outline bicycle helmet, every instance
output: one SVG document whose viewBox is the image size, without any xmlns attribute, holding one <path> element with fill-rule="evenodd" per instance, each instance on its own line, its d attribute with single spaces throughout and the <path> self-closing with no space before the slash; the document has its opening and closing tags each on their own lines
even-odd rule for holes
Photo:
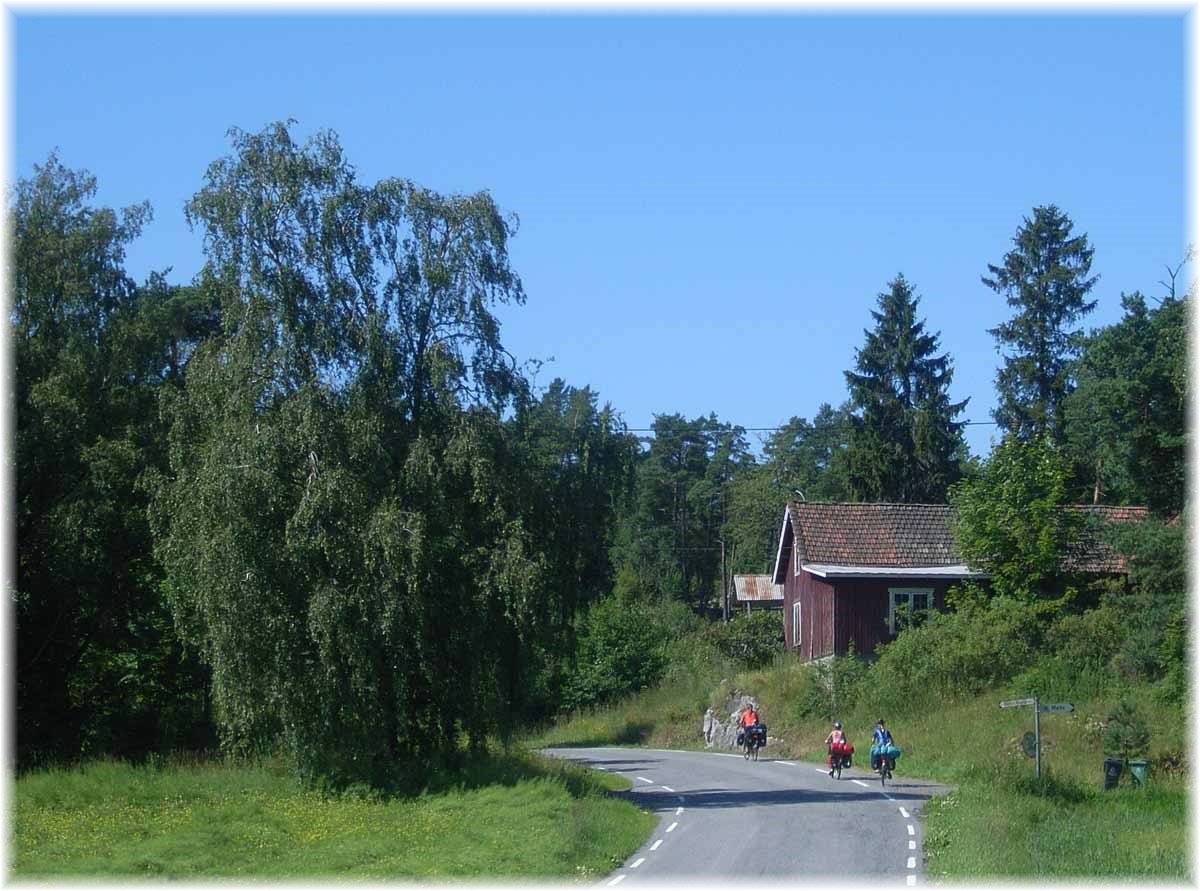
<svg viewBox="0 0 1200 891">
<path fill-rule="evenodd" d="M 833 728 L 839 730 L 841 729 L 841 725 L 840 722 L 835 721 L 833 725 Z"/>
</svg>

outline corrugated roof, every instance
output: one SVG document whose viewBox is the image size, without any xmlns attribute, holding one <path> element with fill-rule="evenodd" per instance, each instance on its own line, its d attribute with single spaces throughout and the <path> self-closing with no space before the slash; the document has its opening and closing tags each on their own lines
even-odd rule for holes
<svg viewBox="0 0 1200 891">
<path fill-rule="evenodd" d="M 771 575 L 734 575 L 733 579 L 737 602 L 758 601 L 762 602 L 777 601 L 782 601 L 784 596 L 782 584 L 773 584 Z"/>
</svg>

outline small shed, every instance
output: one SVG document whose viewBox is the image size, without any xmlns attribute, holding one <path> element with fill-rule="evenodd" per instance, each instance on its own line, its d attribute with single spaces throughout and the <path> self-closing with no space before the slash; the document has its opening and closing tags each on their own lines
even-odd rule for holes
<svg viewBox="0 0 1200 891">
<path fill-rule="evenodd" d="M 733 575 L 736 605 L 745 607 L 747 614 L 753 609 L 782 609 L 784 600 L 784 586 L 773 582 L 772 576 L 768 574 L 756 575 Z"/>
</svg>

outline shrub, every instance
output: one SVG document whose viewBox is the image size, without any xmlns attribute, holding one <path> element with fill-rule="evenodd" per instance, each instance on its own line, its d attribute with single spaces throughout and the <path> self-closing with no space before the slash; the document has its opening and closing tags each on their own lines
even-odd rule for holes
<svg viewBox="0 0 1200 891">
<path fill-rule="evenodd" d="M 1127 698 L 1122 700 L 1107 716 L 1103 739 L 1105 753 L 1111 755 L 1119 755 L 1126 759 L 1145 754 L 1149 741 L 1149 731 L 1145 720 L 1134 701 Z"/>
<path fill-rule="evenodd" d="M 704 631 L 703 638 L 714 646 L 722 654 L 738 662 L 741 666 L 752 669 L 767 665 L 779 654 L 783 652 L 783 629 L 780 614 L 776 611 L 760 611 L 733 616 L 729 622 L 714 623 Z"/>
<path fill-rule="evenodd" d="M 651 685 L 661 678 L 665 667 L 663 613 L 655 605 L 611 597 L 594 604 L 580 625 L 576 667 L 564 684 L 563 707 L 568 710 L 608 701 Z"/>
<path fill-rule="evenodd" d="M 932 614 L 922 626 L 905 630 L 894 641 L 879 648 L 879 659 L 870 668 L 869 677 L 857 685 L 862 701 L 878 711 L 894 713 L 911 710 L 914 704 L 933 704 L 943 699 L 973 695 L 1012 679 L 1033 664 L 1043 640 L 1043 605 L 1000 596 L 989 601 L 963 597 L 956 612 Z"/>
<path fill-rule="evenodd" d="M 807 686 L 798 702 L 798 713 L 800 717 L 818 717 L 828 720 L 833 720 L 852 711 L 859 701 L 869 674 L 869 665 L 862 657 L 850 655 L 832 658 L 812 666 L 813 682 Z"/>
</svg>

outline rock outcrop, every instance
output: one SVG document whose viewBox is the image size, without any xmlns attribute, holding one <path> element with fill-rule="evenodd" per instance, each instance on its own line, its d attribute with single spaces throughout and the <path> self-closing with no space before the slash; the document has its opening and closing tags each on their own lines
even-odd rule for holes
<svg viewBox="0 0 1200 891">
<path fill-rule="evenodd" d="M 746 706 L 753 706 L 756 710 L 760 707 L 757 698 L 734 690 L 732 695 L 719 713 L 710 707 L 705 713 L 702 723 L 702 734 L 707 748 L 726 749 L 737 749 L 737 735 L 742 711 Z M 768 745 L 771 739 L 768 735 Z"/>
</svg>

